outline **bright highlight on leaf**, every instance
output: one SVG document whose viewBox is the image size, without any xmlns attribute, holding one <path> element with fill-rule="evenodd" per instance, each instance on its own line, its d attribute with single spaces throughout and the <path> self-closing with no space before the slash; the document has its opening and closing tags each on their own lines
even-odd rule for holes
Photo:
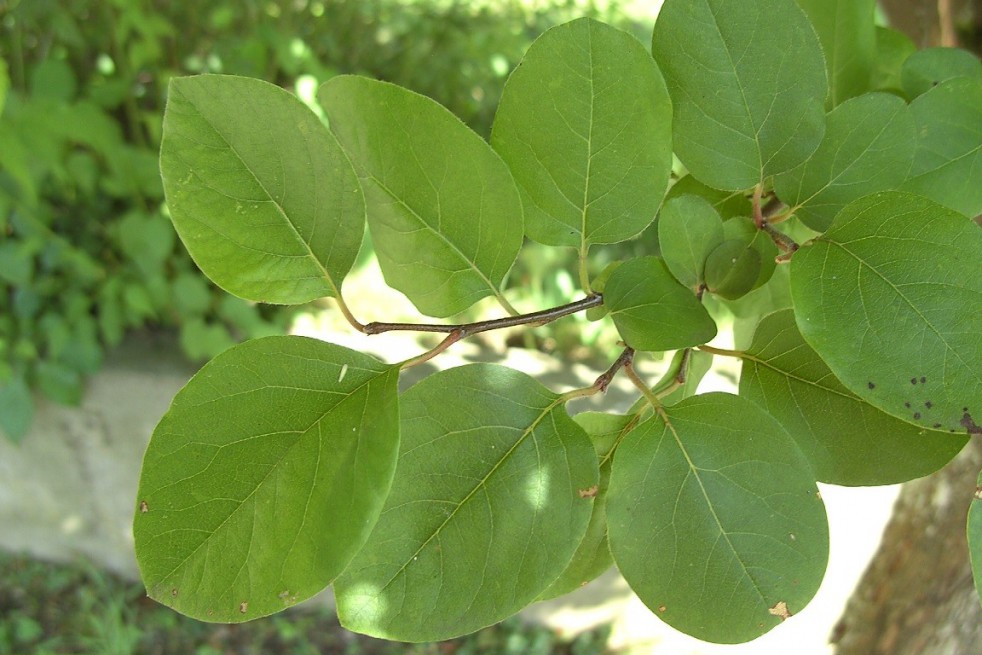
<svg viewBox="0 0 982 655">
<path fill-rule="evenodd" d="M 758 325 L 751 346 L 744 352 L 739 394 L 763 408 L 783 426 L 807 456 L 819 481 L 842 485 L 868 485 L 895 484 L 927 475 L 939 469 L 960 451 L 967 441 L 967 437 L 932 431 L 904 422 L 877 409 L 846 389 L 800 335 L 791 309 L 768 314 Z"/>
<path fill-rule="evenodd" d="M 824 104 L 828 89 L 824 58 L 814 30 L 794 0 L 760 0 L 753 2 L 733 2 L 729 0 L 665 0 L 656 21 L 651 50 L 664 76 L 673 101 L 674 151 L 695 178 L 712 187 L 725 190 L 748 189 L 772 175 L 784 172 L 800 164 L 817 149 L 824 131 Z"/>
<path fill-rule="evenodd" d="M 751 402 L 729 394 L 711 393 L 686 399 L 636 427 L 625 439 L 615 454 L 607 503 L 610 548 L 618 568 L 634 592 L 662 620 L 677 629 L 703 640 L 721 643 L 749 641 L 773 628 L 783 619 L 770 611 L 781 602 L 790 614 L 799 612 L 816 592 L 824 573 L 828 554 L 828 529 L 824 510 L 808 461 L 780 425 Z"/>
<path fill-rule="evenodd" d="M 402 397 L 402 441 L 397 472 L 389 499 L 368 542 L 335 585 L 339 618 L 344 626 L 362 633 L 403 641 L 434 641 L 469 633 L 508 617 L 536 599 L 567 567 L 590 522 L 594 498 L 579 492 L 598 485 L 597 456 L 584 430 L 569 418 L 560 399 L 525 374 L 503 366 L 476 363 L 436 373 L 411 387 Z"/>
<path fill-rule="evenodd" d="M 671 103 L 662 76 L 647 50 L 632 35 L 585 17 L 551 29 L 537 39 L 506 83 L 495 120 L 491 143 L 512 169 L 526 204 L 526 232 L 530 238 L 548 245 L 580 247 L 594 243 L 615 243 L 636 236 L 653 220 L 668 183 L 672 160 L 671 129 Z"/>
<path fill-rule="evenodd" d="M 240 622 L 276 612 L 317 594 L 340 573 L 366 540 L 388 492 L 399 446 L 398 410 L 396 401 L 398 370 L 361 353 L 311 339 L 289 336 L 257 339 L 225 351 L 200 370 L 182 390 L 154 432 L 143 462 L 133 529 L 138 563 L 150 597 L 185 614 L 204 621 Z M 343 366 L 348 374 L 339 381 Z"/>
<path fill-rule="evenodd" d="M 388 285 L 404 293 L 423 314 L 443 318 L 461 312 L 488 294 L 500 297 L 501 284 L 521 248 L 524 223 L 521 199 L 509 170 L 489 145 L 437 102 L 395 85 L 355 76 L 336 76 L 321 86 L 318 96 L 330 119 L 331 128 L 353 161 L 364 186 L 368 208 L 368 222 L 379 263 Z"/>
<path fill-rule="evenodd" d="M 926 428 L 967 434 L 982 434 L 982 306 L 982 280 L 979 255 L 982 251 L 982 230 L 970 220 L 925 198 L 897 192 L 884 192 L 855 201 L 842 210 L 826 233 L 793 256 L 791 286 L 797 324 L 802 334 L 846 388 L 874 406 L 905 421 Z"/>
<path fill-rule="evenodd" d="M 222 288 L 245 299 L 270 303 L 299 304 L 324 296 L 336 296 L 358 252 L 364 233 L 365 210 L 363 195 L 353 169 L 338 144 L 316 116 L 293 95 L 265 81 L 232 76 L 208 75 L 172 79 L 164 118 L 160 165 L 167 201 L 176 230 L 200 269 Z"/>
</svg>

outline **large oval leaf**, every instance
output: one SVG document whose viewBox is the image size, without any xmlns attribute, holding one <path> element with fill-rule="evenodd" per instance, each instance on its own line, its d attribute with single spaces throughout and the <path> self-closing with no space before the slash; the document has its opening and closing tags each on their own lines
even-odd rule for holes
<svg viewBox="0 0 982 655">
<path fill-rule="evenodd" d="M 175 228 L 200 269 L 224 290 L 249 300 L 273 303 L 296 304 L 339 293 L 340 283 L 354 262 L 364 234 L 365 206 L 361 188 L 353 168 L 334 137 L 300 100 L 276 86 L 256 79 L 216 75 L 172 79 L 163 124 L 160 164 L 165 194 Z"/>
<path fill-rule="evenodd" d="M 716 336 L 716 324 L 692 291 L 677 281 L 660 258 L 648 256 L 626 261 L 614 270 L 604 287 L 604 304 L 624 341 L 630 346 L 639 350 L 664 351 L 704 344 Z"/>
<path fill-rule="evenodd" d="M 971 217 L 982 214 L 982 81 L 970 78 L 955 78 L 942 83 L 921 95 L 911 103 L 910 108 L 918 128 L 919 141 L 909 179 L 901 188 L 924 196 Z"/>
<path fill-rule="evenodd" d="M 794 207 L 794 212 L 808 227 L 820 232 L 828 228 L 836 214 L 848 203 L 870 193 L 896 188 L 906 180 L 912 165 L 917 142 L 917 133 L 913 118 L 905 102 L 895 95 L 884 93 L 869 93 L 847 101 L 829 113 L 825 135 L 819 149 L 805 162 L 791 171 L 774 177 L 775 190 L 782 201 Z"/>
<path fill-rule="evenodd" d="M 368 208 L 368 222 L 379 263 L 387 283 L 405 294 L 421 312 L 431 316 L 446 317 L 463 311 L 487 295 L 500 296 L 500 286 L 521 247 L 524 227 L 522 201 L 509 169 L 488 144 L 436 101 L 395 85 L 356 76 L 336 76 L 323 85 L 318 96 L 330 119 L 331 128 L 353 161 L 364 186 Z"/>
<path fill-rule="evenodd" d="M 498 365 L 474 364 L 437 373 L 412 386 L 402 397 L 402 445 L 393 489 L 370 540 L 335 585 L 339 618 L 345 627 L 365 634 L 403 641 L 433 641 L 466 634 L 510 616 L 537 598 L 567 567 L 586 530 L 594 503 L 590 493 L 598 483 L 597 457 L 586 433 L 567 416 L 560 398 L 523 373 Z"/>
<path fill-rule="evenodd" d="M 722 219 L 716 209 L 708 200 L 696 195 L 684 195 L 667 200 L 659 213 L 657 229 L 659 242 L 665 264 L 679 282 L 695 292 L 703 282 L 706 261 L 712 251 L 724 241 L 724 232 Z"/>
<path fill-rule="evenodd" d="M 828 529 L 823 506 L 808 461 L 780 425 L 751 402 L 732 394 L 710 393 L 686 399 L 628 433 L 615 454 L 607 503 L 610 548 L 618 568 L 639 598 L 660 618 L 672 626 L 700 639 L 723 644 L 753 640 L 808 604 L 823 578 L 828 554 Z"/>
<path fill-rule="evenodd" d="M 715 188 L 727 190 L 747 189 L 769 176 L 797 167 L 819 146 L 824 129 L 824 104 L 828 90 L 823 54 L 814 30 L 794 0 L 760 0 L 749 3 L 726 0 L 665 0 L 658 16 L 653 33 L 652 52 L 664 76 L 673 102 L 673 129 L 675 152 L 694 177 Z"/>
<path fill-rule="evenodd" d="M 855 201 L 842 210 L 826 233 L 798 251 L 792 260 L 791 287 L 794 308 L 800 333 L 849 390 L 885 412 L 922 427 L 959 432 L 982 433 L 982 264 L 982 231 L 972 221 L 925 198 L 898 192 L 884 192 Z"/>
<path fill-rule="evenodd" d="M 668 183 L 672 163 L 671 104 L 663 78 L 649 53 L 632 35 L 584 17 L 549 30 L 535 41 L 506 83 L 493 127 L 492 144 L 510 167 L 522 191 L 526 210 L 526 232 L 531 239 L 550 245 L 579 247 L 593 243 L 615 243 L 638 235 L 653 219 Z"/>
<path fill-rule="evenodd" d="M 397 389 L 398 370 L 361 353 L 311 339 L 289 336 L 258 339 L 233 347 L 212 360 L 189 381 L 155 429 L 144 458 L 133 529 L 138 563 L 150 596 L 184 614 L 206 621 L 239 622 L 270 614 L 317 594 L 338 575 L 365 541 L 384 503 L 394 472 L 399 440 Z"/>
<path fill-rule="evenodd" d="M 880 411 L 847 390 L 799 334 L 792 310 L 783 310 L 764 317 L 756 329 L 751 346 L 742 354 L 743 364 L 740 380 L 740 394 L 762 407 L 784 427 L 805 453 L 811 463 L 819 481 L 843 485 L 874 485 L 898 483 L 927 475 L 939 469 L 960 451 L 967 441 L 966 437 L 931 431 L 909 424 Z"/>
<path fill-rule="evenodd" d="M 947 47 L 936 47 L 922 50 L 914 53 L 903 64 L 901 74 L 903 88 L 909 98 L 913 99 L 945 81 L 957 77 L 967 77 L 982 81 L 982 62 L 973 54 L 965 50 Z"/>
</svg>

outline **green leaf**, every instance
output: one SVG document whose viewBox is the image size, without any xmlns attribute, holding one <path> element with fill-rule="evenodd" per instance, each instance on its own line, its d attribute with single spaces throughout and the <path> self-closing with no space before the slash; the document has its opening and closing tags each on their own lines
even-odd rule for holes
<svg viewBox="0 0 982 655">
<path fill-rule="evenodd" d="M 610 548 L 617 566 L 632 589 L 657 616 L 675 628 L 705 641 L 738 644 L 756 638 L 805 606 L 817 590 L 825 570 L 828 553 L 828 529 L 824 509 L 808 461 L 780 425 L 751 402 L 730 394 L 710 393 L 686 399 L 640 425 L 627 435 L 615 454 L 607 503 Z"/>
<path fill-rule="evenodd" d="M 212 305 L 212 291 L 201 276 L 189 271 L 179 273 L 172 283 L 173 302 L 182 317 L 186 319 L 190 317 L 205 314 Z"/>
<path fill-rule="evenodd" d="M 205 75 L 171 80 L 164 118 L 160 163 L 166 198 L 176 230 L 201 270 L 224 290 L 247 299 L 268 303 L 299 304 L 324 296 L 337 296 L 342 281 L 355 259 L 364 231 L 364 200 L 356 175 L 340 146 L 320 121 L 299 99 L 278 87 L 259 80 L 231 76 Z"/>
<path fill-rule="evenodd" d="M 756 289 L 768 283 L 776 268 L 776 263 L 775 259 L 779 253 L 778 249 L 773 240 L 767 233 L 757 228 L 753 220 L 747 217 L 736 217 L 724 222 L 724 240 L 739 240 L 743 242 L 746 248 L 756 251 L 760 258 L 761 265 L 759 273 L 751 288 Z"/>
<path fill-rule="evenodd" d="M 909 180 L 901 188 L 922 195 L 971 217 L 982 213 L 982 82 L 968 78 L 956 78 L 944 82 L 918 97 L 911 103 L 910 108 L 918 128 L 919 142 Z"/>
<path fill-rule="evenodd" d="M 33 420 L 34 412 L 34 402 L 30 390 L 23 378 L 15 377 L 0 384 L 0 428 L 6 437 L 14 443 L 19 443 L 27 433 Z"/>
<path fill-rule="evenodd" d="M 666 195 L 665 205 L 671 200 L 686 195 L 693 195 L 698 196 L 710 202 L 724 220 L 739 216 L 748 216 L 752 214 L 752 202 L 743 191 L 734 192 L 717 190 L 704 184 L 691 175 L 686 175 L 674 184 Z"/>
<path fill-rule="evenodd" d="M 901 72 L 903 64 L 909 56 L 917 52 L 917 47 L 904 33 L 887 27 L 876 26 L 876 59 L 873 71 L 871 89 L 886 91 L 902 94 Z"/>
<path fill-rule="evenodd" d="M 215 356 L 234 345 L 235 341 L 225 326 L 219 323 L 210 323 L 200 316 L 188 316 L 183 319 L 179 333 L 179 342 L 182 350 L 188 359 L 195 362 L 200 362 Z"/>
<path fill-rule="evenodd" d="M 174 230 L 166 219 L 158 214 L 148 214 L 138 211 L 130 211 L 119 222 L 119 244 L 124 254 L 142 271 L 148 275 L 160 270 L 173 251 L 174 239 Z"/>
<path fill-rule="evenodd" d="M 24 286 L 30 284 L 35 274 L 35 264 L 34 257 L 36 249 L 26 242 L 11 240 L 0 244 L 0 279 L 6 283 L 15 286 Z"/>
<path fill-rule="evenodd" d="M 607 542 L 606 501 L 613 451 L 620 440 L 633 426 L 633 417 L 599 412 L 584 412 L 574 416 L 574 421 L 583 428 L 592 440 L 599 463 L 600 477 L 597 487 L 584 490 L 583 495 L 594 498 L 593 510 L 585 535 L 581 541 L 570 563 L 557 580 L 539 596 L 539 600 L 554 598 L 578 589 L 608 570 L 613 564 Z"/>
<path fill-rule="evenodd" d="M 922 50 L 914 53 L 904 62 L 901 72 L 901 80 L 904 91 L 910 99 L 914 99 L 946 80 L 958 77 L 967 77 L 982 81 L 982 62 L 970 52 L 958 48 L 936 47 Z"/>
<path fill-rule="evenodd" d="M 10 84 L 7 62 L 2 58 L 0 58 L 0 115 L 2 115 L 4 108 Z"/>
<path fill-rule="evenodd" d="M 881 410 L 918 426 L 955 432 L 981 433 L 982 411 L 982 278 L 979 274 L 979 255 L 982 251 L 982 231 L 972 221 L 925 198 L 898 192 L 883 192 L 855 201 L 842 210 L 826 233 L 796 252 L 791 265 L 791 290 L 797 323 L 803 337 L 817 352 L 847 389 Z"/>
<path fill-rule="evenodd" d="M 792 169 L 811 155 L 820 143 L 824 129 L 824 103 L 828 90 L 824 59 L 816 33 L 800 8 L 791 0 L 762 0 L 748 4 L 726 0 L 666 0 L 658 15 L 653 34 L 652 53 L 664 75 L 674 105 L 673 128 L 675 152 L 693 176 L 711 187 L 727 190 L 744 190 L 775 174 Z"/>
<path fill-rule="evenodd" d="M 605 285 L 604 302 L 621 336 L 628 345 L 638 350 L 664 351 L 703 344 L 715 338 L 717 326 L 692 291 L 681 285 L 672 275 L 662 260 L 649 255 L 627 261 L 614 271 Z"/>
<path fill-rule="evenodd" d="M 895 95 L 884 93 L 870 93 L 851 99 L 838 106 L 828 115 L 825 135 L 821 145 L 812 157 L 791 171 L 774 177 L 775 192 L 783 202 L 793 206 L 793 211 L 809 228 L 821 232 L 827 229 L 836 213 L 848 203 L 870 193 L 896 188 L 906 180 L 912 165 L 917 142 L 916 126 L 905 102 Z"/>
<path fill-rule="evenodd" d="M 798 5 L 803 9 L 817 33 L 824 53 L 829 83 L 829 106 L 834 107 L 848 99 L 864 93 L 870 89 L 871 77 L 876 54 L 876 37 L 874 21 L 876 0 L 796 0 Z"/>
<path fill-rule="evenodd" d="M 343 626 L 362 633 L 402 641 L 435 641 L 465 634 L 508 617 L 536 599 L 567 567 L 588 526 L 594 503 L 588 492 L 598 484 L 597 457 L 586 433 L 568 417 L 558 396 L 521 372 L 494 364 L 475 364 L 438 372 L 413 386 L 401 396 L 403 437 L 397 472 L 388 501 L 371 538 L 335 585 L 339 617 Z"/>
<path fill-rule="evenodd" d="M 737 299 L 751 291 L 762 270 L 762 261 L 759 253 L 741 240 L 729 239 L 720 244 L 710 252 L 706 262 L 705 271 L 707 289 L 712 293 L 726 299 Z"/>
<path fill-rule="evenodd" d="M 435 101 L 395 85 L 356 76 L 335 76 L 321 86 L 318 96 L 328 115 L 332 129 L 355 164 L 366 193 L 369 229 L 386 283 L 405 294 L 422 313 L 444 318 L 460 312 L 487 295 L 501 296 L 500 287 L 521 246 L 524 231 L 522 201 L 508 167 L 481 138 Z"/>
<path fill-rule="evenodd" d="M 534 42 L 505 85 L 493 125 L 492 144 L 512 170 L 522 192 L 525 208 L 527 236 L 547 245 L 583 247 L 593 243 L 615 243 L 638 235 L 653 219 L 667 187 L 672 164 L 671 103 L 663 78 L 647 50 L 631 35 L 586 17 L 549 29 Z"/>
<path fill-rule="evenodd" d="M 758 326 L 751 345 L 742 356 L 743 364 L 740 380 L 740 394 L 763 408 L 784 427 L 808 457 L 819 481 L 842 485 L 877 485 L 898 483 L 927 475 L 942 467 L 966 444 L 967 438 L 929 431 L 902 421 L 878 410 L 847 390 L 835 377 L 818 355 L 802 338 L 796 326 L 793 312 L 788 309 L 765 316 Z"/>
<path fill-rule="evenodd" d="M 975 585 L 978 594 L 982 599 L 982 473 L 980 473 L 973 499 L 968 512 L 967 533 L 971 563 Z"/>
<path fill-rule="evenodd" d="M 703 274 L 706 261 L 712 251 L 723 242 L 723 223 L 719 214 L 707 200 L 695 195 L 687 195 L 667 200 L 659 213 L 658 226 L 658 236 L 665 264 L 680 283 L 693 290 L 697 290 L 704 280 Z"/>
<path fill-rule="evenodd" d="M 80 403 L 82 398 L 83 384 L 80 372 L 60 362 L 52 361 L 40 361 L 36 369 L 36 382 L 41 392 L 48 398 L 64 405 L 76 406 Z"/>
<path fill-rule="evenodd" d="M 239 622 L 274 613 L 318 593 L 336 577 L 365 542 L 386 497 L 394 471 L 399 441 L 397 390 L 398 369 L 343 347 L 302 337 L 280 336 L 253 340 L 231 348 L 203 367 L 184 387 L 154 431 L 143 462 L 133 529 L 138 563 L 150 597 L 185 614 L 204 621 Z"/>
</svg>

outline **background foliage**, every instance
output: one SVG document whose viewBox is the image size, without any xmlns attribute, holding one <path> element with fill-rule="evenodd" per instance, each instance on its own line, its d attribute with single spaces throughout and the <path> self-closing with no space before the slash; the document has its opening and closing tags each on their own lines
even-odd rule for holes
<svg viewBox="0 0 982 655">
<path fill-rule="evenodd" d="M 461 0 L 305 0 L 168 2 L 161 0 L 0 0 L 0 330 L 0 431 L 17 440 L 26 432 L 32 417 L 32 388 L 64 404 L 79 402 L 84 376 L 98 370 L 106 348 L 118 343 L 130 328 L 176 328 L 187 357 L 202 362 L 239 340 L 283 331 L 295 309 L 260 306 L 223 294 L 205 281 L 176 239 L 165 212 L 157 161 L 165 87 L 171 76 L 205 72 L 221 72 L 262 78 L 290 88 L 310 102 L 318 83 L 338 73 L 359 73 L 391 81 L 436 99 L 486 138 L 504 80 L 537 34 L 576 15 L 592 15 L 642 34 L 645 29 L 631 24 L 620 1 L 604 2 L 602 11 L 590 0 L 468 2 Z M 565 260 L 554 262 L 528 255 L 510 279 L 540 295 L 560 297 L 566 289 Z"/>
</svg>

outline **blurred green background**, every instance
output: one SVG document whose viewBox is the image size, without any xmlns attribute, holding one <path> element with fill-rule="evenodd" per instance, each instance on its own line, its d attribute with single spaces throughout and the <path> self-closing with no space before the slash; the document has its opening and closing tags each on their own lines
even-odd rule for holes
<svg viewBox="0 0 982 655">
<path fill-rule="evenodd" d="M 200 363 L 242 339 L 285 331 L 296 309 L 254 305 L 221 292 L 201 276 L 176 237 L 166 215 L 157 161 L 167 82 L 173 76 L 210 72 L 255 76 L 282 85 L 312 104 L 317 86 L 333 74 L 357 73 L 395 82 L 438 100 L 486 138 L 505 79 L 534 38 L 549 27 L 582 15 L 593 16 L 634 32 L 646 43 L 657 4 L 619 0 L 206 0 L 185 3 L 166 0 L 0 0 L 0 379 L 0 432 L 15 440 L 24 437 L 33 415 L 32 389 L 60 403 L 78 403 L 86 376 L 98 370 L 106 352 L 133 329 L 175 330 L 186 357 Z M 510 280 L 540 307 L 569 301 L 572 285 L 563 251 L 524 255 Z M 559 338 L 574 344 L 576 333 Z"/>
</svg>

